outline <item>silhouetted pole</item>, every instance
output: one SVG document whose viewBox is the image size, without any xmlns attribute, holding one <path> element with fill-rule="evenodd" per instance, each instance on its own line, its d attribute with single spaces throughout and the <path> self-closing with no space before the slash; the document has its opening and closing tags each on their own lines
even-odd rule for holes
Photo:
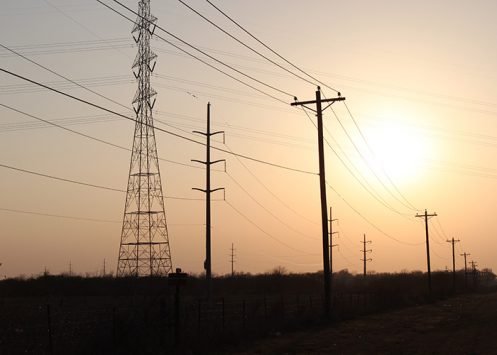
<svg viewBox="0 0 497 355">
<path fill-rule="evenodd" d="M 464 266 L 465 282 L 465 287 L 467 288 L 467 257 L 468 256 L 472 255 L 469 253 L 463 252 L 465 253 L 459 255 L 464 257 Z"/>
<path fill-rule="evenodd" d="M 211 142 L 211 136 L 225 132 L 221 131 L 211 133 L 210 128 L 210 102 L 207 105 L 207 132 L 193 131 L 195 133 L 205 135 L 207 140 L 206 149 L 206 161 L 191 160 L 206 165 L 206 189 L 193 188 L 193 190 L 203 191 L 206 195 L 206 258 L 204 262 L 204 268 L 206 272 L 206 280 L 207 296 L 209 300 L 211 299 L 212 289 L 211 257 L 211 193 L 220 190 L 224 190 L 224 188 L 211 189 L 211 171 L 210 166 L 213 164 L 224 161 L 224 159 L 213 161 L 211 162 L 210 152 Z"/>
<path fill-rule="evenodd" d="M 446 241 L 452 244 L 452 253 L 453 269 L 452 274 L 453 272 L 453 287 L 455 293 L 456 285 L 456 280 L 455 261 L 455 243 L 460 241 L 461 240 L 456 240 L 453 238 L 450 240 L 448 240 Z"/>
<path fill-rule="evenodd" d="M 339 244 L 333 244 L 333 235 L 339 233 L 337 232 L 333 232 L 333 223 L 334 221 L 338 221 L 338 219 L 333 219 L 332 216 L 332 208 L 330 205 L 329 225 L 329 233 L 330 237 L 329 244 L 329 249 L 330 269 L 330 278 L 331 286 L 330 286 L 332 289 L 333 277 L 333 247 L 337 246 Z"/>
<path fill-rule="evenodd" d="M 477 275 L 477 262 L 474 261 L 470 261 L 472 271 L 473 283 L 473 287 L 476 287 Z"/>
<path fill-rule="evenodd" d="M 329 252 L 329 245 L 327 209 L 326 189 L 325 166 L 323 130 L 322 107 L 322 103 L 330 102 L 329 107 L 335 102 L 346 100 L 338 94 L 338 98 L 322 99 L 320 89 L 318 86 L 315 96 L 315 100 L 298 102 L 295 97 L 295 102 L 291 103 L 292 106 L 302 106 L 312 111 L 316 112 L 317 119 L 318 139 L 319 168 L 320 186 L 321 211 L 322 229 L 323 268 L 324 288 L 324 314 L 325 318 L 330 318 L 331 300 L 331 288 L 330 275 Z M 307 107 L 308 104 L 316 104 L 316 110 Z"/>
<path fill-rule="evenodd" d="M 432 292 L 431 271 L 430 259 L 429 240 L 428 218 L 429 217 L 433 217 L 438 215 L 436 213 L 430 214 L 428 214 L 426 209 L 425 208 L 425 213 L 422 215 L 418 214 L 417 213 L 415 217 L 423 217 L 425 221 L 426 246 L 427 258 L 427 268 L 428 282 L 429 294 L 431 298 Z"/>
<path fill-rule="evenodd" d="M 372 248 L 368 250 L 366 246 L 369 243 L 371 243 L 371 241 L 366 241 L 366 236 L 367 235 L 363 234 L 363 242 L 362 240 L 363 246 L 363 250 L 361 250 L 363 253 L 363 259 L 361 259 L 363 262 L 363 276 L 366 277 L 367 273 L 367 267 L 366 265 L 368 261 L 372 261 L 372 259 L 370 257 L 368 260 L 367 255 L 368 252 L 372 252 Z"/>
<path fill-rule="evenodd" d="M 234 268 L 235 256 L 234 251 L 235 251 L 233 243 L 232 244 L 230 251 L 231 250 L 230 258 L 231 266 L 231 275 L 233 278 L 234 274 Z"/>
</svg>

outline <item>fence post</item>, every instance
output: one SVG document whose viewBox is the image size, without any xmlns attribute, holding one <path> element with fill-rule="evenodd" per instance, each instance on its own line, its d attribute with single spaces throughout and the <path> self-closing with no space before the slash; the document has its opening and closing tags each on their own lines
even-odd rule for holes
<svg viewBox="0 0 497 355">
<path fill-rule="evenodd" d="M 263 299 L 264 309 L 264 320 L 267 321 L 268 317 L 267 300 L 265 295 Z"/>
<path fill-rule="evenodd" d="M 117 352 L 117 338 L 116 319 L 116 308 L 115 305 L 112 309 L 112 342 L 113 350 L 116 355 Z"/>
<path fill-rule="evenodd" d="M 224 332 L 225 328 L 225 300 L 223 296 L 222 301 L 222 329 Z"/>
<path fill-rule="evenodd" d="M 202 308 L 201 308 L 202 306 L 201 301 L 202 303 L 201 299 L 198 299 L 198 329 L 200 332 L 201 328 L 201 314 Z"/>
<path fill-rule="evenodd" d="M 50 309 L 50 305 L 48 303 L 46 307 L 47 313 L 47 322 L 48 340 L 49 354 L 52 355 L 53 355 L 53 351 L 52 334 L 51 315 Z"/>
<path fill-rule="evenodd" d="M 245 298 L 242 303 L 242 319 L 243 323 L 242 324 L 243 329 L 245 329 L 246 323 L 245 325 L 246 319 L 246 303 Z"/>
</svg>

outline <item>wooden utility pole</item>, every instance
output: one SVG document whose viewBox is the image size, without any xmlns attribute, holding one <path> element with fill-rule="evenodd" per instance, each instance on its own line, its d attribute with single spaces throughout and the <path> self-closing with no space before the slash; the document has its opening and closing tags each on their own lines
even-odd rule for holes
<svg viewBox="0 0 497 355">
<path fill-rule="evenodd" d="M 290 105 L 295 106 L 302 106 L 316 113 L 317 119 L 318 141 L 319 166 L 321 210 L 322 230 L 323 269 L 324 289 L 324 318 L 330 319 L 331 299 L 330 264 L 329 263 L 329 245 L 327 207 L 326 188 L 325 167 L 324 144 L 323 132 L 322 103 L 326 103 L 329 102 L 329 105 L 323 109 L 330 107 L 334 102 L 346 100 L 338 92 L 338 98 L 322 99 L 320 88 L 318 87 L 315 94 L 315 100 L 297 102 L 297 100 Z M 313 105 L 317 105 L 315 110 L 306 105 Z"/>
<path fill-rule="evenodd" d="M 416 213 L 415 217 L 422 218 L 424 218 L 425 224 L 426 245 L 427 261 L 427 265 L 428 285 L 430 298 L 432 295 L 432 291 L 431 270 L 430 260 L 429 239 L 429 233 L 428 222 L 428 218 L 431 217 L 437 216 L 436 212 L 432 214 L 428 214 L 426 209 L 425 208 L 425 213 L 421 215 Z"/>
<path fill-rule="evenodd" d="M 220 162 L 225 162 L 224 159 L 212 161 L 210 156 L 211 140 L 211 136 L 218 134 L 224 134 L 224 131 L 211 132 L 210 127 L 210 103 L 207 104 L 207 132 L 193 131 L 194 132 L 206 136 L 207 141 L 206 148 L 206 161 L 203 161 L 192 159 L 192 161 L 206 165 L 206 189 L 193 188 L 193 190 L 203 191 L 206 195 L 206 257 L 204 263 L 204 267 L 206 274 L 206 279 L 207 297 L 210 302 L 212 291 L 211 252 L 211 193 L 220 190 L 224 190 L 224 188 L 211 189 L 211 165 Z"/>
<path fill-rule="evenodd" d="M 371 258 L 367 258 L 367 253 L 370 252 L 368 253 L 372 252 L 372 249 L 367 249 L 366 245 L 369 243 L 373 243 L 369 240 L 370 241 L 366 241 L 366 236 L 367 235 L 363 234 L 363 241 L 360 243 L 363 243 L 363 250 L 361 250 L 363 253 L 363 259 L 361 259 L 363 262 L 363 276 L 366 277 L 367 273 L 367 269 L 366 265 L 368 261 L 372 261 L 372 259 Z"/>
<path fill-rule="evenodd" d="M 235 252 L 234 246 L 233 242 L 230 250 L 231 252 L 230 256 L 231 270 L 231 275 L 233 278 L 234 274 L 234 267 L 235 257 L 234 250 Z"/>
<path fill-rule="evenodd" d="M 468 284 L 467 279 L 468 272 L 467 271 L 467 256 L 469 256 L 472 254 L 464 252 L 465 253 L 459 255 L 464 257 L 464 266 L 465 282 L 465 286 L 467 289 Z"/>
<path fill-rule="evenodd" d="M 470 261 L 472 272 L 473 283 L 473 287 L 476 287 L 477 279 L 477 262 L 473 261 Z"/>
<path fill-rule="evenodd" d="M 329 242 L 329 249 L 330 269 L 330 278 L 331 286 L 329 287 L 332 287 L 333 279 L 333 247 L 338 246 L 338 244 L 333 244 L 333 236 L 334 234 L 338 234 L 338 231 L 334 232 L 333 231 L 333 223 L 334 221 L 338 221 L 338 219 L 333 219 L 332 216 L 332 207 L 330 206 L 329 227 L 329 237 L 330 235 Z"/>
<path fill-rule="evenodd" d="M 448 243 L 451 243 L 452 247 L 452 253 L 453 271 L 452 269 L 453 277 L 453 289 L 455 293 L 456 287 L 456 279 L 455 260 L 455 243 L 461 241 L 459 240 L 455 240 L 453 237 L 451 240 L 447 240 Z"/>
</svg>

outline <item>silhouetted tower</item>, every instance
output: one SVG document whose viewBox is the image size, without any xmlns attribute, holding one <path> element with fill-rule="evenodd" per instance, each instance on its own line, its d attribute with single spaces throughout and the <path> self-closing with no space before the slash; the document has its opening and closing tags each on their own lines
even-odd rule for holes
<svg viewBox="0 0 497 355">
<path fill-rule="evenodd" d="M 428 214 L 426 208 L 424 214 L 420 215 L 421 214 L 416 214 L 415 217 L 420 218 L 424 218 L 425 224 L 426 247 L 427 259 L 427 267 L 428 283 L 430 298 L 432 293 L 431 271 L 430 257 L 429 240 L 428 218 L 431 217 L 437 216 L 436 212 L 432 214 Z"/>
<path fill-rule="evenodd" d="M 368 242 L 364 233 L 363 236 L 363 241 L 360 243 L 363 243 L 363 250 L 361 250 L 363 253 L 363 259 L 361 259 L 363 262 L 363 276 L 366 276 L 367 274 L 367 262 L 372 260 L 371 258 L 367 258 L 367 253 L 371 253 L 372 251 L 372 249 L 367 249 L 367 244 L 372 242 L 369 240 Z"/>
<path fill-rule="evenodd" d="M 218 134 L 224 134 L 224 131 L 211 132 L 210 127 L 210 103 L 207 104 L 207 132 L 194 131 L 192 132 L 206 136 L 207 143 L 206 144 L 206 161 L 192 160 L 193 161 L 206 165 L 206 189 L 194 188 L 194 190 L 203 191 L 206 195 L 206 258 L 204 262 L 204 268 L 206 272 L 207 296 L 210 300 L 212 291 L 211 280 L 212 279 L 211 272 L 211 202 L 211 193 L 220 190 L 224 190 L 224 188 L 219 188 L 211 189 L 211 165 L 220 162 L 225 162 L 225 159 L 211 161 L 210 151 L 211 143 L 211 136 Z"/>
<path fill-rule="evenodd" d="M 155 67 L 157 55 L 151 51 L 150 40 L 154 30 L 157 19 L 150 14 L 150 0 L 140 0 L 137 20 L 132 31 L 133 37 L 138 47 L 138 53 L 132 67 L 138 86 L 133 102 L 136 119 L 127 190 L 117 270 L 117 276 L 161 276 L 172 272 L 172 265 L 162 188 L 152 113 L 156 98 L 156 91 L 150 86 L 150 77 Z"/>
</svg>

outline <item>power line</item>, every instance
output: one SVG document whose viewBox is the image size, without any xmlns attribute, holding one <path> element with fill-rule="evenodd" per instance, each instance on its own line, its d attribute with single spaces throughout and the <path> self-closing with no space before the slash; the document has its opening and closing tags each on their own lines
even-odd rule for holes
<svg viewBox="0 0 497 355">
<path fill-rule="evenodd" d="M 51 179 L 80 185 L 106 190 L 118 192 L 127 192 L 124 190 L 110 187 L 99 185 L 83 182 L 65 178 L 58 177 L 51 175 L 46 174 L 33 171 L 19 168 L 3 164 L 0 164 L 0 167 L 16 171 L 30 174 Z"/>
<path fill-rule="evenodd" d="M 80 102 L 126 119 L 136 123 L 137 120 L 120 113 L 83 99 L 48 86 L 41 83 L 12 72 L 0 67 L 0 71 L 23 80 L 42 87 L 46 89 Z M 235 155 L 242 158 L 263 164 L 283 169 L 312 175 L 317 175 L 317 173 L 299 169 L 293 168 L 270 162 L 237 153 L 228 151 L 228 150 L 216 147 L 211 148 L 231 155 Z M 205 146 L 205 143 L 201 142 L 195 140 L 170 131 L 156 127 L 155 128 L 156 130 L 190 142 Z M 151 125 L 146 124 L 147 126 L 152 127 Z"/>
<path fill-rule="evenodd" d="M 341 163 L 358 183 L 377 201 L 385 207 L 390 210 L 402 216 L 405 216 L 401 212 L 396 209 L 388 204 L 385 200 L 381 198 L 378 193 L 374 194 L 357 176 L 338 154 L 335 149 L 334 149 L 326 138 L 324 140 L 327 145 Z M 311 118 L 306 110 L 302 108 L 306 115 L 313 125 L 317 128 L 316 124 Z"/>
<path fill-rule="evenodd" d="M 121 223 L 120 221 L 114 220 L 97 219 L 93 218 L 82 217 L 70 216 L 66 215 L 52 214 L 22 210 L 6 208 L 0 208 L 0 211 L 2 211 L 14 213 L 27 214 L 47 217 L 51 217 L 68 219 L 86 221 L 96 222 L 109 223 Z"/>
<path fill-rule="evenodd" d="M 284 206 L 295 214 L 308 221 L 314 224 L 318 224 L 318 223 L 306 217 L 298 212 L 280 198 L 259 179 L 256 174 L 254 174 L 236 155 L 235 158 L 253 178 L 269 193 Z M 232 151 L 226 143 L 224 144 L 228 150 Z"/>
<path fill-rule="evenodd" d="M 75 85 L 100 97 L 105 99 L 118 105 L 128 110 L 131 110 L 131 108 L 124 105 L 99 93 L 82 85 L 75 81 L 67 77 L 62 75 L 47 67 L 40 64 L 33 60 L 14 50 L 0 43 L 0 46 L 5 49 L 39 67 L 65 80 L 70 82 Z"/>
<path fill-rule="evenodd" d="M 0 163 L 0 167 L 16 171 L 34 175 L 51 179 L 70 183 L 89 187 L 106 190 L 118 192 L 127 192 L 125 190 L 99 185 L 94 184 L 66 178 L 59 177 L 52 175 L 47 174 L 25 169 L 20 168 Z M 172 196 L 166 196 L 163 198 L 169 199 L 180 200 L 203 201 L 203 199 Z"/>
<path fill-rule="evenodd" d="M 239 74 L 275 91 L 294 98 L 294 95 L 277 88 L 243 72 L 224 62 L 216 58 L 195 46 L 183 40 L 155 23 L 151 23 L 148 19 L 143 19 L 153 26 L 159 29 L 180 42 L 195 50 L 214 61 L 234 71 Z M 285 103 L 284 101 L 255 87 L 240 80 L 224 72 L 199 58 L 155 33 L 153 35 L 181 51 L 196 59 L 209 66 L 219 71 L 237 81 L 242 83 L 263 94 L 281 102 Z M 125 18 L 134 23 L 134 21 L 108 5 L 99 0 L 96 1 Z M 137 16 L 140 17 L 138 13 L 116 0 L 112 0 Z"/>
<path fill-rule="evenodd" d="M 222 28 L 195 9 L 181 0 L 177 0 L 182 4 L 196 14 L 216 28 L 240 44 L 251 51 L 263 58 L 272 64 L 287 72 L 300 79 L 316 87 L 316 83 L 309 80 L 305 78 L 300 75 L 295 73 L 279 64 L 253 48 L 237 38 Z"/>
<path fill-rule="evenodd" d="M 49 121 L 33 115 L 22 111 L 7 105 L 0 103 L 0 106 L 9 109 L 13 111 L 24 115 L 56 127 L 72 133 L 98 142 L 104 144 L 123 150 L 127 151 L 131 151 L 131 149 L 91 136 L 77 131 L 63 126 L 53 122 Z M 162 158 L 158 157 L 159 160 L 175 164 L 193 168 L 202 168 L 196 166 L 167 159 Z"/>
<path fill-rule="evenodd" d="M 222 14 L 243 31 L 274 54 L 296 69 L 302 73 L 306 75 L 320 84 L 337 93 L 339 93 L 339 91 L 335 89 L 320 81 L 303 70 L 282 56 L 256 37 L 246 29 L 243 27 L 236 21 L 215 5 L 210 1 L 206 0 L 209 4 Z"/>
<path fill-rule="evenodd" d="M 264 234 L 280 244 L 294 251 L 301 253 L 306 253 L 293 247 L 290 245 L 277 238 L 262 228 L 247 216 L 238 209 L 226 199 L 225 202 L 238 214 L 242 217 L 248 222 L 254 226 Z"/>
<path fill-rule="evenodd" d="M 308 239 L 316 240 L 316 238 L 311 237 L 301 232 L 284 221 L 272 212 L 255 198 L 252 194 L 249 193 L 248 190 L 243 187 L 232 175 L 227 172 L 225 172 L 228 177 L 249 197 L 258 205 L 275 219 L 283 225 L 294 232 Z"/>
<path fill-rule="evenodd" d="M 368 141 L 359 126 L 354 116 L 351 112 L 347 104 L 347 103 L 344 102 L 344 104 L 348 113 L 352 120 L 359 133 L 369 150 L 373 156 L 374 157 L 378 160 Z M 396 191 L 400 196 L 410 207 L 410 208 L 414 210 L 419 210 L 411 203 L 410 203 L 408 199 L 403 195 L 384 168 L 382 164 L 379 164 L 383 172 L 389 181 Z"/>
<path fill-rule="evenodd" d="M 332 186 L 332 185 L 327 182 L 326 181 L 327 186 L 343 201 L 357 214 L 365 221 L 378 231 L 390 239 L 391 239 L 401 244 L 412 246 L 417 246 L 422 244 L 424 243 L 412 243 L 403 241 L 396 238 L 387 233 L 380 228 L 368 219 L 354 207 L 337 192 Z"/>
<path fill-rule="evenodd" d="M 412 207 L 413 206 L 408 205 L 397 197 L 392 192 L 386 185 L 378 175 L 375 171 L 366 157 L 362 153 L 348 132 L 338 116 L 331 106 L 330 108 L 339 124 L 346 135 L 348 139 L 352 144 L 354 148 L 365 163 L 368 168 L 373 174 L 387 192 L 396 200 L 409 209 L 416 211 L 418 210 Z"/>
</svg>

